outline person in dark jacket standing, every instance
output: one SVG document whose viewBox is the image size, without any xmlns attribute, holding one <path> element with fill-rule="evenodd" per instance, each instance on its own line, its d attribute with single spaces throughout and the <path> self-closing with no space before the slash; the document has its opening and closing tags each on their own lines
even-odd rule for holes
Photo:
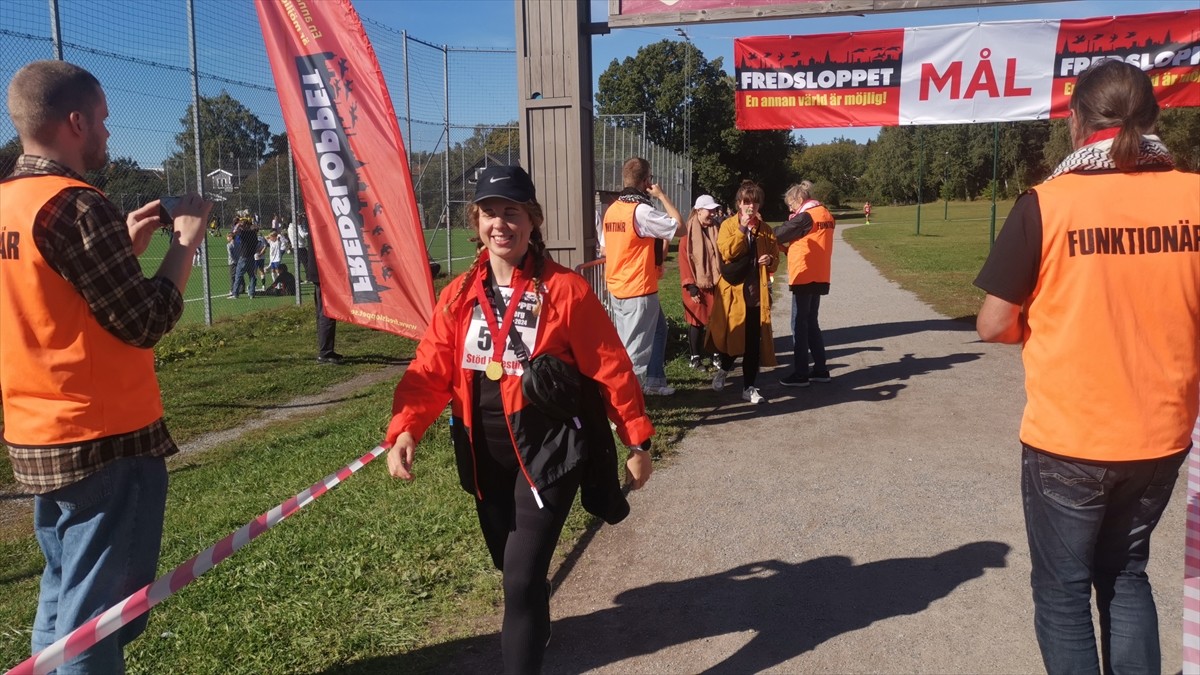
<svg viewBox="0 0 1200 675">
<path fill-rule="evenodd" d="M 325 314 L 319 271 L 317 261 L 315 240 L 310 240 L 308 248 L 308 258 L 307 265 L 309 281 L 314 285 L 314 299 L 317 327 L 317 361 L 321 363 L 337 365 L 343 362 L 344 357 L 335 351 L 336 331 L 336 321 Z"/>
<path fill-rule="evenodd" d="M 541 233 L 543 217 L 530 176 L 518 166 L 494 166 L 483 172 L 467 216 L 482 245 L 474 265 L 443 290 L 430 325 L 395 393 L 392 418 L 387 431 L 389 473 L 409 481 L 417 442 L 450 402 L 452 431 L 461 485 L 475 496 L 478 518 L 494 565 L 503 572 L 505 610 L 501 640 L 505 673 L 539 673 L 550 633 L 548 569 L 558 539 L 585 470 L 585 436 L 578 419 L 561 421 L 531 403 L 522 392 L 522 361 L 512 348 L 518 335 L 533 359 L 550 354 L 599 385 L 603 406 L 622 440 L 631 450 L 626 466 L 632 487 L 641 488 L 652 472 L 649 448 L 653 427 L 645 412 L 642 390 L 625 349 L 603 306 L 582 277 L 548 259 Z"/>
</svg>

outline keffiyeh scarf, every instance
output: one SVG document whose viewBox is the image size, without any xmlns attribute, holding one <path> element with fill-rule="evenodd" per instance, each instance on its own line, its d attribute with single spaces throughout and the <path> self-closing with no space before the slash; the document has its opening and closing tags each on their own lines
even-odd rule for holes
<svg viewBox="0 0 1200 675">
<path fill-rule="evenodd" d="M 1065 158 L 1046 180 L 1066 173 L 1097 170 L 1112 170 L 1117 168 L 1111 157 L 1111 150 L 1114 140 L 1110 138 L 1080 147 Z M 1142 135 L 1137 162 L 1138 167 L 1174 167 L 1169 150 L 1156 135 Z"/>
</svg>

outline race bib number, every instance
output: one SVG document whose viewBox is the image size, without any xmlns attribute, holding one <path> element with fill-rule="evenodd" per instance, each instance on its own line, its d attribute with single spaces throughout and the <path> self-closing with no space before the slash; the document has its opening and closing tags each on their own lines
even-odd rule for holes
<svg viewBox="0 0 1200 675">
<path fill-rule="evenodd" d="M 466 369 L 484 371 L 493 358 L 494 348 L 493 337 L 483 313 L 484 305 L 476 303 L 472 313 L 472 317 L 466 333 L 461 366 Z M 537 294 L 533 291 L 526 291 L 517 308 L 513 322 L 530 356 L 536 351 L 538 317 L 534 312 L 538 299 Z M 523 368 L 515 353 L 511 335 L 505 335 L 506 343 L 502 358 L 502 364 L 505 374 L 520 376 L 523 372 Z M 502 286 L 499 290 L 506 308 L 511 300 L 513 290 Z M 497 326 L 503 322 L 503 316 L 499 312 L 495 318 Z"/>
</svg>

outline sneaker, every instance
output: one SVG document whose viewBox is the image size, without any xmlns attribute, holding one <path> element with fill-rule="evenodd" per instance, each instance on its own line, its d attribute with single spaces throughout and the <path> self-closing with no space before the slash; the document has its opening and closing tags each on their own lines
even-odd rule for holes
<svg viewBox="0 0 1200 675">
<path fill-rule="evenodd" d="M 781 379 L 780 384 L 786 387 L 806 387 L 810 386 L 810 378 L 793 373 L 790 375 Z M 829 381 L 828 379 L 824 381 Z"/>
<path fill-rule="evenodd" d="M 320 363 L 325 364 L 339 365 L 343 363 L 344 357 L 336 352 L 333 352 L 327 355 L 317 357 L 317 361 Z"/>
<path fill-rule="evenodd" d="M 689 367 L 696 370 L 704 370 L 705 368 L 699 356 L 691 356 L 689 360 Z"/>
<path fill-rule="evenodd" d="M 643 387 L 643 392 L 645 395 L 658 396 L 670 396 L 676 393 L 676 389 L 666 385 L 656 386 L 647 385 Z"/>
<path fill-rule="evenodd" d="M 712 389 L 715 391 L 722 391 L 726 385 L 726 381 L 730 371 L 723 370 L 719 366 L 712 381 Z"/>
<path fill-rule="evenodd" d="M 822 370 L 820 371 L 813 371 L 810 375 L 810 379 L 815 382 L 826 383 L 831 382 L 831 376 L 829 370 Z"/>
<path fill-rule="evenodd" d="M 759 391 L 756 387 L 751 386 L 744 389 L 742 394 L 743 400 L 750 402 L 753 404 L 760 404 L 769 402 Z"/>
</svg>

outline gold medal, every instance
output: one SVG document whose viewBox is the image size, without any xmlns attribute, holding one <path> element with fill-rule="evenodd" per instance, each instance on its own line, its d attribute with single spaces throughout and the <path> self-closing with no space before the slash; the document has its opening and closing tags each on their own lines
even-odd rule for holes
<svg viewBox="0 0 1200 675">
<path fill-rule="evenodd" d="M 493 381 L 498 381 L 504 373 L 501 362 L 493 360 L 489 362 L 485 369 L 485 373 L 488 378 Z"/>
</svg>

